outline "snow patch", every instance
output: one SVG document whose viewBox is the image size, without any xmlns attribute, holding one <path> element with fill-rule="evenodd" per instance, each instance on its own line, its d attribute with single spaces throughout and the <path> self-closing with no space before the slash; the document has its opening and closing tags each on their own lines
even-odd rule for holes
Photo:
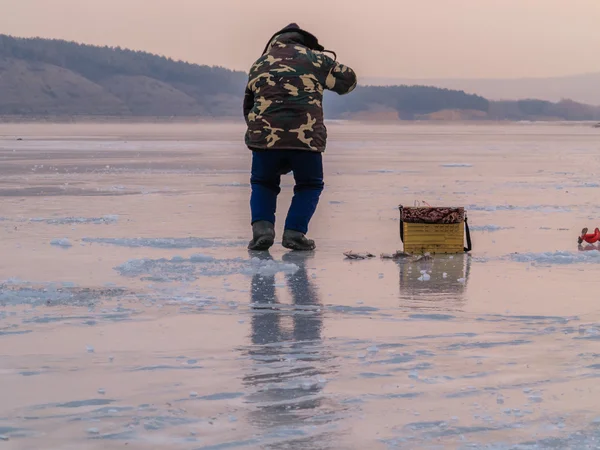
<svg viewBox="0 0 600 450">
<path fill-rule="evenodd" d="M 222 183 L 210 184 L 207 186 L 216 187 L 242 187 L 246 188 L 250 187 L 250 184 L 246 183 L 233 182 L 231 183 Z"/>
<path fill-rule="evenodd" d="M 28 221 L 33 222 L 41 222 L 54 225 L 60 225 L 83 224 L 113 224 L 118 222 L 118 215 L 107 215 L 102 217 L 94 218 L 76 217 L 54 218 L 32 218 Z"/>
<path fill-rule="evenodd" d="M 88 243 L 93 243 L 136 248 L 144 247 L 168 249 L 208 248 L 217 247 L 233 247 L 246 244 L 246 242 L 238 241 L 222 241 L 211 239 L 192 237 L 184 238 L 83 238 L 82 241 Z"/>
<path fill-rule="evenodd" d="M 457 167 L 464 168 L 473 167 L 473 165 L 472 164 L 464 163 L 445 163 L 447 164 L 443 164 L 439 165 L 442 167 L 449 168 L 459 168 Z"/>
<path fill-rule="evenodd" d="M 518 206 L 505 204 L 503 205 L 469 205 L 465 207 L 466 210 L 491 212 L 498 211 L 525 211 L 548 212 L 571 212 L 571 208 L 563 206 L 551 205 L 534 205 Z"/>
<path fill-rule="evenodd" d="M 257 275 L 269 276 L 281 273 L 293 274 L 299 269 L 298 265 L 270 259 L 253 258 L 248 261 L 240 258 L 219 260 L 207 255 L 195 254 L 188 259 L 178 256 L 168 259 L 164 258 L 158 259 L 132 259 L 114 268 L 120 275 L 127 277 L 141 277 L 145 280 L 160 282 L 185 281 L 194 281 L 201 277 L 222 276 L 241 274 L 252 276 Z"/>
<path fill-rule="evenodd" d="M 72 245 L 70 241 L 66 238 L 62 238 L 58 239 L 54 239 L 50 241 L 50 244 L 54 246 L 62 247 L 63 248 L 67 248 L 72 247 Z"/>
<path fill-rule="evenodd" d="M 493 232 L 503 230 L 509 229 L 513 229 L 515 227 L 506 227 L 490 224 L 488 225 L 483 225 L 479 226 L 475 225 L 470 225 L 469 227 L 471 231 Z"/>
<path fill-rule="evenodd" d="M 420 173 L 420 171 L 408 170 L 404 170 L 384 169 L 375 169 L 371 170 L 367 170 L 366 173 L 379 174 L 415 174 Z"/>
<path fill-rule="evenodd" d="M 530 253 L 519 253 L 511 254 L 510 257 L 513 261 L 520 262 L 526 262 L 536 264 L 561 264 L 596 263 L 600 263 L 600 251 L 592 250 L 593 251 L 579 252 L 572 252 L 560 251 L 552 252 Z"/>
</svg>

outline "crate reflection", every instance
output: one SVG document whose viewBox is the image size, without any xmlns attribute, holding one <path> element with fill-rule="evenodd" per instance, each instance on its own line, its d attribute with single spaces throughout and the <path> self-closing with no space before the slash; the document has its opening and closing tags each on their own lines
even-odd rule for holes
<svg viewBox="0 0 600 450">
<path fill-rule="evenodd" d="M 467 253 L 457 255 L 436 255 L 432 259 L 419 261 L 401 260 L 397 262 L 399 269 L 399 291 L 403 306 L 412 309 L 461 309 L 464 302 L 471 266 L 471 257 Z"/>
</svg>

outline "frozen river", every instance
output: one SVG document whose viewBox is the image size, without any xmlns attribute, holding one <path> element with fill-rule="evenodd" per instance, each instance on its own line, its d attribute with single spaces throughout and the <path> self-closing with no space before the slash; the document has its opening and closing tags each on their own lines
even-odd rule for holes
<svg viewBox="0 0 600 450">
<path fill-rule="evenodd" d="M 600 252 L 576 247 L 580 229 L 600 226 L 600 131 L 584 125 L 368 125 L 338 123 L 329 125 L 330 145 L 325 157 L 326 187 L 309 233 L 319 246 L 313 254 L 286 253 L 279 243 L 293 181 L 291 175 L 283 177 L 275 248 L 255 259 L 248 253 L 250 152 L 244 148 L 242 124 L 159 125 L 0 125 L 0 449 L 405 449 L 600 449 Z M 400 249 L 398 204 L 411 205 L 417 200 L 440 206 L 466 206 L 475 248 L 469 256 L 440 257 L 424 262 L 344 259 L 343 251 L 387 253 Z M 423 269 L 431 279 L 419 281 Z"/>
</svg>

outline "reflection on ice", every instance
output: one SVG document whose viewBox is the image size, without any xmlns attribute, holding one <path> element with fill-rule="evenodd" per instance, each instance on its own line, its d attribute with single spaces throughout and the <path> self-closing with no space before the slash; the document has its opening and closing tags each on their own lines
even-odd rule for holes
<svg viewBox="0 0 600 450">
<path fill-rule="evenodd" d="M 456 255 L 436 255 L 430 259 L 423 259 L 419 261 L 405 260 L 398 260 L 400 296 L 402 300 L 402 305 L 412 309 L 419 309 L 434 310 L 438 309 L 451 310 L 460 310 L 463 303 L 471 268 L 472 258 L 469 254 L 460 254 Z M 423 276 L 427 274 L 427 280 Z"/>
<path fill-rule="evenodd" d="M 307 260 L 310 256 L 287 253 L 282 259 L 289 264 L 297 265 L 300 270 L 285 275 L 287 285 L 293 304 L 293 308 L 281 309 L 277 307 L 280 303 L 276 290 L 275 274 L 257 274 L 252 277 L 250 298 L 253 308 L 251 323 L 251 346 L 244 350 L 253 363 L 245 369 L 244 384 L 253 391 L 247 398 L 255 409 L 250 412 L 249 421 L 260 429 L 276 430 L 287 426 L 286 434 L 298 429 L 300 436 L 315 433 L 308 427 L 330 422 L 335 414 L 335 404 L 322 393 L 328 376 L 333 376 L 332 369 L 327 365 L 330 358 L 323 346 L 322 336 L 323 316 L 318 290 L 308 276 L 306 268 Z M 312 448 L 321 448 L 310 438 L 304 438 L 302 444 Z M 265 261 L 272 261 L 272 257 L 266 252 L 258 257 Z"/>
</svg>

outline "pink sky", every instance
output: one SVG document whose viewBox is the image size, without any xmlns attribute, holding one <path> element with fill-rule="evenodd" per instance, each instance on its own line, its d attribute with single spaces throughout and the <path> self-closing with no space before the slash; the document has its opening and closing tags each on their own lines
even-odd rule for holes
<svg viewBox="0 0 600 450">
<path fill-rule="evenodd" d="M 317 35 L 323 44 L 337 52 L 340 60 L 352 66 L 363 76 L 423 78 L 454 77 L 521 77 L 561 75 L 600 71 L 600 0 L 215 0 L 0 0 L 0 32 L 20 36 L 38 36 L 66 39 L 93 44 L 118 46 L 147 51 L 193 62 L 247 70 L 260 53 L 271 34 L 289 22 L 295 21 Z"/>
</svg>

